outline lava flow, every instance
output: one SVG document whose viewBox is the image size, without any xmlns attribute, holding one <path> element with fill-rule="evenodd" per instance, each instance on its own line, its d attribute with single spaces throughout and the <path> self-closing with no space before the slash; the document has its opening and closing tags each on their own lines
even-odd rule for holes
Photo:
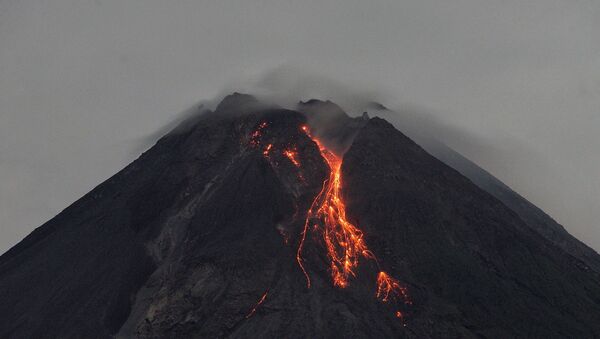
<svg viewBox="0 0 600 339">
<path fill-rule="evenodd" d="M 342 158 L 329 150 L 316 138 L 312 136 L 307 126 L 301 126 L 302 131 L 316 143 L 323 158 L 330 168 L 330 175 L 323 183 L 322 189 L 314 199 L 307 213 L 296 256 L 297 261 L 306 278 L 308 288 L 312 287 L 310 277 L 305 267 L 302 253 L 307 235 L 311 228 L 321 236 L 327 252 L 333 285 L 340 288 L 348 287 L 351 278 L 355 277 L 359 262 L 361 258 L 373 260 L 379 269 L 379 262 L 366 245 L 363 232 L 346 218 L 346 207 L 341 194 L 342 187 L 341 172 Z M 406 288 L 400 285 L 398 281 L 380 269 L 376 281 L 377 285 L 376 298 L 385 303 L 392 301 L 396 303 L 403 301 L 408 305 L 412 304 L 408 296 Z M 260 146 L 264 130 L 269 125 L 263 121 L 250 136 L 250 143 L 254 146 Z M 300 169 L 301 164 L 295 147 L 288 147 L 281 152 L 295 166 Z M 270 153 L 273 149 L 273 144 L 267 144 L 263 149 L 263 155 L 268 158 Z M 267 295 L 266 292 L 247 317 L 252 315 L 265 299 Z M 402 311 L 397 310 L 395 314 L 400 319 L 404 319 Z"/>
<path fill-rule="evenodd" d="M 408 299 L 406 288 L 402 287 L 397 280 L 389 276 L 386 272 L 381 271 L 378 275 L 377 280 L 378 287 L 376 295 L 377 298 L 386 303 L 391 298 L 403 297 L 401 298 Z"/>
<path fill-rule="evenodd" d="M 319 147 L 322 155 L 330 167 L 330 175 L 324 185 L 324 189 L 318 197 L 321 201 L 310 208 L 306 220 L 306 226 L 313 219 L 322 220 L 323 226 L 321 230 L 330 262 L 330 268 L 334 285 L 343 288 L 347 286 L 350 277 L 355 275 L 355 270 L 359 263 L 359 257 L 374 258 L 373 254 L 369 251 L 364 241 L 362 232 L 347 219 L 345 211 L 346 207 L 341 197 L 341 159 L 332 152 L 324 148 L 318 140 L 313 138 Z M 315 222 L 314 227 L 319 230 L 319 225 Z"/>
<path fill-rule="evenodd" d="M 295 148 L 291 148 L 293 149 L 285 149 L 283 152 L 283 153 L 296 167 L 300 167 L 301 166 L 299 161 L 297 152 Z"/>
<path fill-rule="evenodd" d="M 314 230 L 321 232 L 327 251 L 327 255 L 330 261 L 330 269 L 334 286 L 344 288 L 348 286 L 351 277 L 355 277 L 360 258 L 375 260 L 379 268 L 379 263 L 374 255 L 368 248 L 364 240 L 364 236 L 361 230 L 346 218 L 346 207 L 341 195 L 342 182 L 341 177 L 341 169 L 342 159 L 331 151 L 325 148 L 321 142 L 311 135 L 307 126 L 302 126 L 302 130 L 317 144 L 322 155 L 330 169 L 330 174 L 323 184 L 323 188 L 313 201 L 308 211 L 297 254 L 297 261 L 307 279 L 307 285 L 310 289 L 310 278 L 303 264 L 302 252 L 307 233 L 312 223 Z M 411 304 L 405 287 L 401 286 L 399 282 L 383 271 L 380 271 L 377 278 L 377 289 L 376 298 L 383 302 L 387 302 L 391 299 L 403 299 L 406 304 Z M 402 311 L 396 311 L 396 316 L 403 319 Z"/>
<path fill-rule="evenodd" d="M 268 291 L 264 293 L 261 298 L 248 314 L 246 315 L 246 319 L 251 317 L 256 311 L 260 305 L 264 302 L 268 294 Z"/>
</svg>

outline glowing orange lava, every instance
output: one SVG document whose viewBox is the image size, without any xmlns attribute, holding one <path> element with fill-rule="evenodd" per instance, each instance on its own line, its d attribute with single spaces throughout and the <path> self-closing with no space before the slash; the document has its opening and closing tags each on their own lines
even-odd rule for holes
<svg viewBox="0 0 600 339">
<path fill-rule="evenodd" d="M 267 292 L 265 292 L 261 298 L 257 303 L 252 309 L 246 317 L 246 318 L 250 318 L 256 311 L 259 306 L 264 302 L 268 294 L 268 290 Z"/>
<path fill-rule="evenodd" d="M 260 143 L 260 139 L 262 135 L 262 131 L 268 126 L 268 123 L 266 122 L 261 122 L 257 128 L 257 129 L 253 131 L 253 132 L 250 136 L 250 141 L 251 145 L 256 146 Z"/>
<path fill-rule="evenodd" d="M 285 149 L 283 152 L 283 153 L 296 167 L 300 167 L 300 163 L 298 159 L 298 155 L 296 149 Z"/>
<path fill-rule="evenodd" d="M 263 155 L 266 157 L 268 157 L 270 151 L 273 145 L 272 144 L 268 144 L 263 151 Z"/>
<path fill-rule="evenodd" d="M 307 279 L 307 285 L 310 289 L 310 278 L 303 264 L 302 252 L 307 233 L 311 222 L 316 230 L 321 232 L 327 250 L 327 254 L 330 261 L 330 270 L 334 286 L 345 288 L 349 283 L 350 278 L 355 276 L 360 258 L 371 259 L 379 265 L 375 256 L 368 248 L 364 240 L 364 236 L 361 230 L 346 218 L 346 207 L 341 194 L 342 185 L 341 174 L 342 159 L 338 156 L 324 147 L 320 141 L 312 136 L 307 126 L 300 127 L 317 145 L 330 170 L 329 178 L 324 181 L 323 187 L 312 203 L 308 211 L 297 254 L 297 261 Z M 376 298 L 382 302 L 386 302 L 392 299 L 397 302 L 403 300 L 407 304 L 411 304 L 406 288 L 401 286 L 399 282 L 381 270 L 377 278 L 377 289 Z M 396 317 L 403 319 L 402 311 L 396 311 Z"/>
<path fill-rule="evenodd" d="M 311 286 L 311 281 L 309 276 L 303 264 L 302 253 L 308 230 L 310 220 L 309 215 L 311 215 L 311 211 L 314 211 L 326 188 L 327 181 L 325 181 L 321 190 L 315 198 L 312 203 L 307 213 L 307 218 L 306 218 L 299 245 L 296 256 L 297 261 L 306 278 L 307 282 L 307 287 L 310 288 Z"/>
<path fill-rule="evenodd" d="M 346 207 L 341 197 L 341 159 L 331 152 L 321 147 L 321 152 L 328 164 L 331 170 L 324 194 L 324 198 L 319 207 L 316 211 L 309 211 L 309 218 L 314 218 L 324 220 L 323 231 L 323 238 L 325 242 L 330 260 L 330 267 L 334 285 L 342 288 L 347 286 L 349 278 L 355 275 L 354 271 L 358 265 L 360 257 L 373 258 L 372 254 L 368 249 L 363 238 L 363 234 L 357 227 L 347 220 L 345 211 Z"/>
<path fill-rule="evenodd" d="M 365 242 L 363 232 L 346 217 L 346 206 L 341 194 L 342 188 L 341 170 L 342 158 L 328 149 L 316 138 L 312 136 L 307 126 L 301 126 L 301 130 L 316 143 L 324 160 L 330 168 L 329 177 L 324 181 L 321 189 L 312 202 L 307 212 L 296 255 L 296 260 L 306 278 L 308 288 L 311 288 L 311 279 L 306 269 L 302 254 L 308 232 L 312 229 L 321 237 L 327 253 L 333 285 L 340 288 L 348 287 L 351 278 L 355 277 L 361 258 L 372 260 L 376 263 L 378 268 L 376 299 L 384 303 L 391 302 L 395 305 L 401 302 L 408 305 L 412 304 L 406 289 L 395 279 L 379 268 L 379 263 L 374 255 L 368 248 Z M 292 145 L 281 152 L 299 169 L 299 178 L 304 182 L 297 149 Z M 250 136 L 250 144 L 255 147 L 260 145 L 264 130 L 268 126 L 268 122 L 261 122 Z M 268 296 L 266 291 L 258 302 L 246 317 L 251 317 Z M 274 144 L 267 144 L 263 149 L 263 154 L 273 164 L 269 156 Z M 395 315 L 404 322 L 404 313 L 397 309 Z M 279 230 L 284 238 L 284 244 L 288 242 L 287 236 L 283 230 Z M 298 212 L 297 209 L 294 218 Z"/>
<path fill-rule="evenodd" d="M 409 300 L 406 288 L 401 286 L 399 282 L 395 279 L 391 277 L 385 272 L 381 271 L 378 275 L 377 280 L 377 288 L 376 297 L 383 302 L 387 302 L 391 299 L 396 299 L 401 298 L 406 304 L 411 304 L 410 300 Z"/>
<path fill-rule="evenodd" d="M 364 242 L 363 233 L 346 218 L 346 208 L 341 196 L 341 158 L 327 149 L 315 138 L 311 136 L 306 126 L 301 127 L 317 144 L 323 157 L 330 167 L 330 176 L 324 183 L 323 188 L 317 196 L 307 214 L 303 236 L 304 236 L 312 219 L 322 220 L 322 225 L 321 229 L 328 256 L 330 260 L 330 268 L 334 285 L 343 288 L 347 286 L 350 277 L 355 276 L 355 270 L 359 263 L 359 257 L 371 259 L 375 258 Z M 318 228 L 318 224 L 314 224 Z"/>
</svg>

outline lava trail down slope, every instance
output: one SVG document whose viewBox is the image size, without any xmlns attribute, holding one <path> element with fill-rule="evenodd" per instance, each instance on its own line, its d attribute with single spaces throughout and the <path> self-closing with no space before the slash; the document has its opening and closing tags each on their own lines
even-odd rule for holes
<svg viewBox="0 0 600 339">
<path fill-rule="evenodd" d="M 319 140 L 311 136 L 308 126 L 304 125 L 300 128 L 309 135 L 317 145 L 330 170 L 329 178 L 323 184 L 323 188 L 316 197 L 308 210 L 297 255 L 297 261 L 307 279 L 307 287 L 310 288 L 310 278 L 303 265 L 301 256 L 305 238 L 312 224 L 314 231 L 321 233 L 330 263 L 330 269 L 333 285 L 342 288 L 348 287 L 350 277 L 356 277 L 355 271 L 359 264 L 359 259 L 364 258 L 374 260 L 380 266 L 375 256 L 368 248 L 364 240 L 363 233 L 346 218 L 346 207 L 341 192 L 342 181 L 341 176 L 341 169 L 342 159 L 324 146 Z M 377 276 L 377 290 L 376 297 L 384 302 L 403 300 L 406 305 L 412 303 L 408 297 L 406 289 L 395 279 L 391 277 L 384 271 L 380 271 Z M 403 311 L 397 310 L 395 314 L 399 318 L 403 318 Z"/>
</svg>

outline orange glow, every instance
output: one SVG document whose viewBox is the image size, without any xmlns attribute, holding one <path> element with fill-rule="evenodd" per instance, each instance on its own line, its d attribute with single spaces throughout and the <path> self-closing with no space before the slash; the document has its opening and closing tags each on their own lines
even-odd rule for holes
<svg viewBox="0 0 600 339">
<path fill-rule="evenodd" d="M 250 136 L 250 142 L 253 146 L 257 146 L 260 142 L 260 139 L 262 135 L 262 131 L 268 126 L 268 123 L 267 122 L 264 122 L 260 123 L 256 130 L 254 130 L 252 134 Z"/>
<path fill-rule="evenodd" d="M 395 279 L 391 277 L 385 272 L 381 271 L 378 275 L 377 280 L 377 290 L 376 297 L 383 302 L 386 302 L 390 300 L 390 298 L 399 298 L 404 299 L 406 303 L 410 303 L 407 292 L 406 288 L 402 287 L 399 282 Z"/>
<path fill-rule="evenodd" d="M 402 301 L 408 305 L 412 305 L 412 302 L 409 297 L 406 288 L 400 285 L 400 283 L 395 279 L 391 277 L 385 272 L 381 271 L 378 275 L 377 280 L 377 287 L 376 298 L 382 302 L 386 303 L 389 301 L 393 301 L 397 303 Z M 396 310 L 396 317 L 402 320 L 404 324 L 404 315 L 400 310 Z"/>
<path fill-rule="evenodd" d="M 309 221 L 313 219 L 321 220 L 323 224 L 321 229 L 317 227 L 322 233 L 323 239 L 327 249 L 327 254 L 330 260 L 330 269 L 334 285 L 343 288 L 348 286 L 350 277 L 355 276 L 355 270 L 359 263 L 360 257 L 374 259 L 373 255 L 368 249 L 364 241 L 362 232 L 347 219 L 345 204 L 341 196 L 341 158 L 325 148 L 317 139 L 311 136 L 306 125 L 301 127 L 317 144 L 323 157 L 329 166 L 330 170 L 329 178 L 324 182 L 323 189 L 315 199 L 307 214 L 303 236 L 307 229 Z"/>
<path fill-rule="evenodd" d="M 298 155 L 296 150 L 295 148 L 293 149 L 287 149 L 283 151 L 283 153 L 296 167 L 300 167 L 300 163 L 298 159 Z"/>
<path fill-rule="evenodd" d="M 340 288 L 346 288 L 356 273 L 361 259 L 373 260 L 379 268 L 379 263 L 376 257 L 368 248 L 365 242 L 363 233 L 356 225 L 349 221 L 346 215 L 346 206 L 342 196 L 342 177 L 341 172 L 342 158 L 328 149 L 316 138 L 312 136 L 309 129 L 305 124 L 299 128 L 316 143 L 322 156 L 330 170 L 328 178 L 323 182 L 321 189 L 312 202 L 307 212 L 296 255 L 296 260 L 306 279 L 307 287 L 311 288 L 311 281 L 302 254 L 308 232 L 313 231 L 322 239 L 326 250 L 333 285 Z M 412 305 L 406 289 L 395 279 L 380 269 L 377 278 L 377 284 L 376 299 L 384 303 L 391 302 L 395 305 L 402 302 L 408 305 Z M 254 147 L 264 147 L 262 151 L 264 157 L 267 157 L 272 165 L 276 164 L 268 157 L 273 149 L 273 144 L 262 145 L 261 140 L 264 130 L 268 126 L 268 122 L 263 122 L 250 134 L 250 144 Z M 282 152 L 297 169 L 299 177 L 304 182 L 301 165 L 296 147 L 291 145 Z M 245 318 L 251 317 L 265 300 L 267 296 L 266 291 L 261 298 Z M 396 310 L 395 316 L 404 322 L 404 315 L 400 310 Z M 283 230 L 279 229 L 286 245 L 289 237 Z M 294 219 L 298 213 L 297 206 Z"/>
<path fill-rule="evenodd" d="M 308 217 L 312 214 L 316 207 L 318 202 L 321 198 L 326 190 L 326 185 L 327 181 L 328 180 L 324 181 L 322 189 L 312 202 L 310 207 L 307 213 L 307 216 L 301 236 L 301 238 L 296 257 L 298 263 L 306 278 L 307 282 L 307 287 L 310 288 L 311 284 L 310 278 L 303 264 L 303 260 L 301 256 L 307 232 L 308 232 L 310 217 Z M 316 224 L 315 227 L 319 227 Z"/>
<path fill-rule="evenodd" d="M 345 205 L 341 197 L 341 159 L 329 151 L 322 149 L 322 154 L 329 165 L 331 171 L 326 190 L 324 199 L 320 207 L 312 217 L 324 220 L 323 236 L 327 249 L 328 255 L 330 259 L 330 267 L 334 285 L 342 288 L 347 286 L 349 278 L 355 275 L 354 269 L 358 266 L 360 256 L 366 256 L 369 252 L 363 239 L 363 234 L 357 227 L 347 220 L 345 212 Z"/>
<path fill-rule="evenodd" d="M 307 285 L 310 289 L 310 278 L 304 266 L 301 255 L 309 225 L 312 220 L 318 220 L 313 224 L 315 231 L 320 232 L 327 250 L 327 255 L 330 260 L 330 270 L 334 286 L 342 288 L 347 287 L 351 278 L 355 276 L 360 258 L 371 259 L 379 266 L 377 259 L 367 246 L 364 240 L 364 236 L 361 230 L 347 219 L 346 208 L 341 192 L 342 188 L 341 171 L 342 159 L 338 156 L 324 147 L 319 140 L 312 136 L 307 126 L 300 127 L 317 145 L 330 170 L 329 178 L 324 181 L 323 187 L 312 203 L 308 211 L 297 254 L 297 260 L 307 280 Z M 406 288 L 400 285 L 398 281 L 381 270 L 377 277 L 377 287 L 376 298 L 384 303 L 390 300 L 397 302 L 402 301 L 407 304 L 412 304 L 408 296 Z M 396 317 L 403 319 L 403 314 L 399 309 L 396 313 Z"/>
<path fill-rule="evenodd" d="M 259 306 L 264 302 L 267 296 L 268 292 L 269 291 L 265 292 L 261 298 L 257 303 L 252 309 L 246 317 L 246 318 L 250 318 L 256 311 Z"/>
<path fill-rule="evenodd" d="M 273 145 L 272 144 L 268 144 L 264 150 L 263 151 L 263 155 L 266 157 L 268 157 L 270 151 Z"/>
</svg>

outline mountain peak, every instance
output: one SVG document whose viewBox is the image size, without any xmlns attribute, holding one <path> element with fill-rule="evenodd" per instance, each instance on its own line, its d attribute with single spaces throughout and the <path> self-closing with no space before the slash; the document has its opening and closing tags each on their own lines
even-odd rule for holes
<svg viewBox="0 0 600 339">
<path fill-rule="evenodd" d="M 309 119 L 315 118 L 321 120 L 325 120 L 336 119 L 342 117 L 349 117 L 346 113 L 340 106 L 333 102 L 329 100 L 310 99 L 304 102 L 300 101 L 297 106 L 297 109 L 307 115 Z"/>
<path fill-rule="evenodd" d="M 382 111 L 385 110 L 389 110 L 386 106 L 378 102 L 372 101 L 371 101 L 367 103 L 366 108 L 376 110 Z"/>
<path fill-rule="evenodd" d="M 215 112 L 221 114 L 226 114 L 235 112 L 238 113 L 246 113 L 257 108 L 262 105 L 257 98 L 249 94 L 235 92 L 224 97 L 218 105 Z"/>
</svg>

